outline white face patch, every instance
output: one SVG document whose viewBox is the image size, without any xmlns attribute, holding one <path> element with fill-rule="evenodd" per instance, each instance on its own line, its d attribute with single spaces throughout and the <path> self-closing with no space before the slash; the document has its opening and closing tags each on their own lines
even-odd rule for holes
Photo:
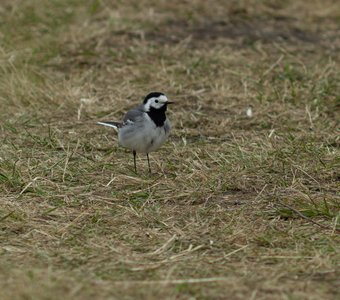
<svg viewBox="0 0 340 300">
<path fill-rule="evenodd" d="M 152 107 L 156 109 L 159 109 L 164 106 L 165 103 L 169 101 L 165 95 L 162 95 L 158 97 L 153 97 L 148 99 L 147 103 L 144 106 L 146 112 L 150 111 L 150 107 Z"/>
</svg>

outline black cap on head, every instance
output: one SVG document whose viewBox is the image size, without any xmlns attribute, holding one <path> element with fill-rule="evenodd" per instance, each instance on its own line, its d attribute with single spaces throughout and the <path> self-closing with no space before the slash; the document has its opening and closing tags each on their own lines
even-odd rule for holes
<svg viewBox="0 0 340 300">
<path fill-rule="evenodd" d="M 149 99 L 154 97 L 158 97 L 164 95 L 163 93 L 159 92 L 152 92 L 148 94 L 145 98 L 143 103 L 145 104 L 148 100 Z"/>
</svg>

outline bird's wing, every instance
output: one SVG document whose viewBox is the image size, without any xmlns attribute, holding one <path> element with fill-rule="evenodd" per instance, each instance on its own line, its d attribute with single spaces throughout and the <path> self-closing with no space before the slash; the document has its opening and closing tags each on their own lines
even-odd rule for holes
<svg viewBox="0 0 340 300">
<path fill-rule="evenodd" d="M 122 123 L 116 122 L 111 122 L 107 121 L 101 122 L 97 122 L 97 124 L 106 126 L 111 127 L 118 131 L 119 129 L 120 128 L 126 125 L 132 124 L 141 120 L 142 120 L 143 116 L 144 112 L 145 114 L 144 105 L 142 104 L 128 111 L 125 116 Z"/>
<path fill-rule="evenodd" d="M 143 103 L 140 105 L 128 111 L 124 117 L 123 122 L 124 125 L 126 125 L 130 123 L 135 123 L 135 122 L 140 120 L 143 116 L 145 112 Z"/>
</svg>

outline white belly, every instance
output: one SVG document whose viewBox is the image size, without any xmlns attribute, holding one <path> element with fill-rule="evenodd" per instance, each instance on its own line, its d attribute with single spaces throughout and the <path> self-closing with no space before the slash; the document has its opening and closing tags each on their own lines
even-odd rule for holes
<svg viewBox="0 0 340 300">
<path fill-rule="evenodd" d="M 136 123 L 127 125 L 121 128 L 118 135 L 119 143 L 124 147 L 128 148 L 137 152 L 138 153 L 149 153 L 156 150 L 163 145 L 169 135 L 169 130 L 167 131 L 162 127 L 158 127 L 152 122 L 144 122 L 143 125 Z"/>
</svg>

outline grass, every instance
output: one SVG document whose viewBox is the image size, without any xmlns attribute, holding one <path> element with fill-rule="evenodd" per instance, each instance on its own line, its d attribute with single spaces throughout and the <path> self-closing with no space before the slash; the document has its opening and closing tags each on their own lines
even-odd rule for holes
<svg viewBox="0 0 340 300">
<path fill-rule="evenodd" d="M 336 299 L 339 295 L 340 228 L 339 161 L 339 106 L 340 96 L 339 47 L 340 12 L 336 1 L 258 1 L 195 1 L 191 4 L 181 1 L 138 1 L 118 2 L 89 0 L 21 1 L 2 0 L 0 7 L 0 196 L 0 299 Z M 114 132 L 95 125 L 96 121 L 106 119 L 119 120 L 127 109 L 139 103 L 144 95 L 153 90 L 163 91 L 178 104 L 168 112 L 173 124 L 171 139 L 158 151 L 151 154 L 153 174 L 146 173 L 147 159 L 138 157 L 139 175 L 134 174 L 132 154 L 119 146 Z M 253 114 L 247 118 L 246 111 L 251 105 Z"/>
</svg>

